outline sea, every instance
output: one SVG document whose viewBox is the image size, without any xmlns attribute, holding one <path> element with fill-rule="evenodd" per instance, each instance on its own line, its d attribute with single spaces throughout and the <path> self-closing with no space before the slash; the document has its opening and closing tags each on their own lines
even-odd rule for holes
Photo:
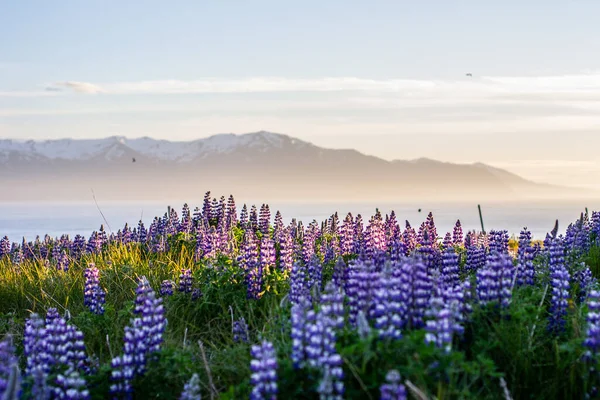
<svg viewBox="0 0 600 400">
<path fill-rule="evenodd" d="M 77 233 L 87 237 L 103 224 L 108 232 L 115 232 L 120 229 L 127 223 L 131 226 L 137 226 L 138 221 L 143 221 L 148 226 L 155 217 L 165 215 L 169 206 L 180 212 L 184 201 L 131 203 L 119 202 L 86 201 L 82 202 L 57 203 L 37 202 L 0 203 L 0 237 L 8 236 L 12 241 L 33 240 L 38 236 L 42 237 L 47 234 L 54 238 L 66 234 L 74 237 Z M 481 222 L 477 203 L 440 202 L 416 203 L 333 203 L 269 202 L 272 218 L 276 211 L 280 211 L 286 224 L 293 218 L 306 224 L 313 220 L 324 221 L 336 211 L 341 221 L 349 211 L 355 216 L 360 213 L 366 223 L 378 208 L 383 215 L 388 214 L 394 209 L 398 220 L 403 228 L 406 219 L 413 227 L 418 227 L 425 219 L 428 213 L 432 212 L 440 236 L 451 230 L 459 218 L 465 230 L 481 230 Z M 559 220 L 559 232 L 564 232 L 568 224 L 576 220 L 587 207 L 590 213 L 594 210 L 600 211 L 600 200 L 596 201 L 538 201 L 532 201 L 480 203 L 484 230 L 504 229 L 517 236 L 524 227 L 528 228 L 536 239 L 542 239 L 554 227 L 555 221 Z M 197 204 L 189 203 L 191 210 L 202 205 L 201 199 Z M 238 213 L 243 204 L 238 204 Z M 260 208 L 260 203 L 255 204 Z"/>
</svg>

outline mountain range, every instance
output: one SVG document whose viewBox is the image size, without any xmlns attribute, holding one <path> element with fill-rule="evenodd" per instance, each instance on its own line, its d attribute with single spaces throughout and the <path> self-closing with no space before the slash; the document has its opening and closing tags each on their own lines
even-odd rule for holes
<svg viewBox="0 0 600 400">
<path fill-rule="evenodd" d="M 468 164 L 453 164 L 424 158 L 388 161 L 350 149 L 326 149 L 286 135 L 262 131 L 248 134 L 222 134 L 187 142 L 157 140 L 147 137 L 132 139 L 115 136 L 103 139 L 83 140 L 66 139 L 41 141 L 0 140 L 0 201 L 41 200 L 83 200 L 91 198 L 91 189 L 97 196 L 111 200 L 151 200 L 200 198 L 206 190 L 225 195 L 230 193 L 246 197 L 295 201 L 322 200 L 380 201 L 468 199 L 516 199 L 576 194 L 571 190 L 533 182 L 506 171 L 480 163 Z"/>
</svg>

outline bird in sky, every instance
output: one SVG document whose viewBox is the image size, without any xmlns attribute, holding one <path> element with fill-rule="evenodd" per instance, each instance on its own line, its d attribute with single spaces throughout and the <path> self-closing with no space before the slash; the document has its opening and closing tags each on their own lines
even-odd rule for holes
<svg viewBox="0 0 600 400">
<path fill-rule="evenodd" d="M 472 73 L 466 73 L 467 78 L 468 77 L 472 77 Z"/>
<path fill-rule="evenodd" d="M 136 159 L 134 158 L 132 158 L 132 162 L 135 163 L 136 161 Z"/>
</svg>

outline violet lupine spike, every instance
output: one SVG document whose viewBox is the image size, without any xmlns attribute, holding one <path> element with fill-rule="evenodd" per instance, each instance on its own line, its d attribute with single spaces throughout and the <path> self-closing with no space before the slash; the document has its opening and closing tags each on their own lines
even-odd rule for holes
<svg viewBox="0 0 600 400">
<path fill-rule="evenodd" d="M 180 396 L 178 400 L 201 400 L 200 381 L 198 374 L 195 373 L 185 385 L 183 391 Z"/>
<path fill-rule="evenodd" d="M 284 228 L 280 235 L 280 242 L 279 265 L 279 269 L 283 271 L 287 271 L 291 272 L 292 267 L 293 263 L 293 253 L 294 249 L 293 238 L 289 228 Z"/>
<path fill-rule="evenodd" d="M 392 271 L 384 271 L 378 274 L 378 278 L 379 282 L 375 289 L 373 299 L 374 304 L 370 313 L 375 322 L 375 326 L 379 331 L 380 338 L 398 339 L 402 338 L 402 328 L 404 324 L 403 316 L 405 315 L 405 308 L 402 294 L 400 289 L 401 281 L 399 274 L 393 274 L 399 269 L 395 266 Z"/>
<path fill-rule="evenodd" d="M 85 379 L 81 376 L 79 372 L 71 369 L 62 374 L 58 374 L 56 378 L 56 386 L 53 390 L 53 398 L 59 399 L 78 400 L 86 400 L 90 399 L 90 396 Z"/>
<path fill-rule="evenodd" d="M 193 289 L 191 296 L 192 301 L 195 301 L 201 298 L 203 295 L 202 290 L 201 292 L 200 288 L 197 288 Z"/>
<path fill-rule="evenodd" d="M 332 281 L 336 287 L 341 288 L 341 289 L 345 288 L 348 277 L 348 269 L 346 263 L 342 257 L 338 257 L 334 265 L 332 275 Z"/>
<path fill-rule="evenodd" d="M 400 268 L 399 274 L 401 281 L 401 289 L 403 298 L 403 302 L 406 308 L 406 321 L 409 327 L 414 329 L 418 329 L 424 326 L 424 317 L 431 295 L 433 284 L 425 264 L 418 260 L 412 259 L 406 259 Z"/>
<path fill-rule="evenodd" d="M 10 255 L 11 243 L 8 237 L 9 236 L 4 236 L 0 241 L 0 258 Z"/>
<path fill-rule="evenodd" d="M 284 230 L 284 226 L 282 216 L 279 210 L 277 210 L 275 215 L 274 222 L 274 229 L 273 236 L 276 243 L 280 243 L 281 241 L 281 234 L 282 236 Z"/>
<path fill-rule="evenodd" d="M 453 245 L 457 246 L 461 246 L 464 244 L 463 241 L 463 231 L 462 226 L 460 220 L 457 220 L 457 221 L 454 227 L 452 236 L 453 244 Z"/>
<path fill-rule="evenodd" d="M 349 213 L 344 220 L 339 232 L 340 242 L 340 247 L 341 255 L 349 255 L 353 252 L 354 246 L 354 223 L 353 219 L 352 214 Z"/>
<path fill-rule="evenodd" d="M 484 305 L 491 303 L 497 303 L 503 308 L 509 307 L 511 301 L 514 272 L 514 268 L 511 255 L 506 254 L 502 254 L 494 253 L 487 261 L 485 267 L 477 270 L 477 292 L 480 303 Z"/>
<path fill-rule="evenodd" d="M 261 240 L 260 253 L 260 263 L 263 270 L 269 271 L 267 270 L 275 265 L 276 257 L 274 242 L 272 238 L 268 235 L 264 235 Z"/>
<path fill-rule="evenodd" d="M 552 292 L 550 312 L 548 328 L 550 332 L 558 334 L 562 333 L 565 329 L 567 311 L 569 306 L 568 301 L 569 300 L 570 276 L 568 270 L 562 265 L 554 268 L 551 274 L 551 288 Z"/>
<path fill-rule="evenodd" d="M 407 394 L 405 386 L 401 382 L 401 376 L 398 371 L 394 370 L 390 370 L 386 375 L 386 382 L 380 388 L 380 400 L 407 400 Z"/>
<path fill-rule="evenodd" d="M 577 299 L 580 304 L 584 303 L 591 289 L 597 284 L 597 280 L 593 276 L 591 270 L 584 264 L 582 269 L 575 272 L 573 276 L 573 280 L 578 288 Z"/>
<path fill-rule="evenodd" d="M 518 266 L 516 284 L 519 285 L 533 285 L 535 278 L 535 270 L 533 262 L 534 257 L 534 252 L 531 243 L 532 237 L 531 233 L 524 227 L 519 236 L 519 243 L 517 257 L 517 264 Z"/>
<path fill-rule="evenodd" d="M 545 246 L 547 250 L 548 256 L 548 266 L 550 274 L 557 268 L 564 267 L 565 263 L 565 252 L 563 240 L 559 237 L 554 238 L 549 236 L 547 243 Z"/>
<path fill-rule="evenodd" d="M 277 356 L 273 344 L 267 341 L 264 341 L 259 345 L 252 346 L 251 352 L 252 360 L 250 365 L 251 371 L 251 380 L 252 390 L 250 396 L 250 400 L 275 400 L 278 392 L 277 381 Z"/>
<path fill-rule="evenodd" d="M 390 245 L 389 251 L 390 255 L 390 261 L 398 262 L 404 258 L 408 252 L 407 248 L 402 239 L 398 237 L 398 238 L 394 239 Z"/>
<path fill-rule="evenodd" d="M 271 216 L 270 210 L 268 204 L 263 204 L 260 209 L 259 222 L 259 228 L 260 232 L 264 235 L 269 235 L 270 224 Z"/>
<path fill-rule="evenodd" d="M 210 218 L 211 225 L 214 225 L 218 223 L 220 215 L 220 206 L 219 201 L 215 198 L 213 198 L 211 203 Z"/>
<path fill-rule="evenodd" d="M 11 371 L 15 368 L 13 367 L 18 367 L 18 358 L 16 357 L 15 350 L 12 339 L 12 336 L 6 335 L 0 342 L 0 398 L 5 398 L 1 396 L 3 396 L 8 388 Z"/>
<path fill-rule="evenodd" d="M 443 308 L 436 313 L 435 319 L 427 321 L 426 326 L 427 333 L 425 337 L 425 343 L 434 343 L 436 347 L 443 349 L 447 352 L 450 352 L 452 347 L 453 329 L 453 321 L 452 311 L 447 308 Z"/>
<path fill-rule="evenodd" d="M 289 300 L 293 303 L 299 302 L 302 297 L 306 297 L 310 298 L 310 288 L 307 279 L 307 272 L 305 267 L 297 262 L 293 264 L 293 266 L 291 271 L 290 282 Z"/>
<path fill-rule="evenodd" d="M 139 311 L 140 316 L 133 319 L 125 329 L 124 348 L 122 355 L 114 358 L 111 363 L 113 368 L 111 378 L 114 383 L 110 388 L 113 395 L 120 395 L 130 398 L 132 394 L 131 380 L 137 375 L 142 375 L 145 371 L 147 361 L 159 350 L 163 340 L 163 334 L 167 324 L 161 298 L 157 298 L 155 293 L 150 287 L 146 278 L 142 277 L 138 286 L 136 304 L 140 304 Z"/>
<path fill-rule="evenodd" d="M 238 221 L 236 204 L 233 195 L 230 195 L 227 202 L 227 225 L 228 229 L 237 225 Z"/>
<path fill-rule="evenodd" d="M 239 262 L 242 269 L 247 272 L 252 267 L 259 264 L 259 257 L 258 246 L 254 232 L 250 228 L 245 231 L 242 247 L 242 252 L 238 259 Z"/>
<path fill-rule="evenodd" d="M 174 293 L 175 284 L 176 283 L 171 280 L 163 280 L 161 284 L 160 291 L 160 295 L 164 297 L 172 296 Z"/>
<path fill-rule="evenodd" d="M 263 293 L 263 270 L 262 266 L 258 263 L 250 262 L 248 268 L 245 279 L 247 287 L 247 298 L 257 300 L 261 298 Z"/>
<path fill-rule="evenodd" d="M 190 269 L 183 269 L 182 268 L 181 273 L 179 276 L 179 292 L 186 293 L 191 293 L 193 289 L 192 287 L 193 285 L 193 278 Z"/>
<path fill-rule="evenodd" d="M 426 228 L 431 241 L 431 245 L 433 246 L 437 246 L 437 240 L 438 236 L 436 226 L 434 220 L 433 213 L 429 211 L 426 222 Z"/>
<path fill-rule="evenodd" d="M 459 284 L 460 280 L 459 275 L 459 264 L 458 253 L 457 255 L 452 246 L 443 251 L 442 258 L 442 267 L 440 276 L 442 283 L 445 287 L 453 287 Z"/>
<path fill-rule="evenodd" d="M 204 219 L 210 220 L 211 216 L 211 192 L 207 191 L 204 196 L 203 201 L 202 214 Z"/>
<path fill-rule="evenodd" d="M 443 240 L 443 247 L 447 249 L 448 248 L 452 247 L 454 244 L 452 238 L 452 236 L 450 232 L 447 232 Z"/>
<path fill-rule="evenodd" d="M 586 336 L 583 344 L 586 349 L 584 356 L 584 359 L 590 361 L 596 357 L 600 351 L 600 291 L 596 290 L 592 290 L 589 294 L 587 301 L 588 312 L 586 318 L 587 325 L 586 332 Z"/>
<path fill-rule="evenodd" d="M 244 204 L 241 211 L 240 216 L 240 224 L 243 230 L 244 229 L 248 229 L 249 220 L 249 216 L 247 206 L 248 205 Z"/>
<path fill-rule="evenodd" d="M 192 232 L 192 225 L 191 212 L 188 204 L 184 203 L 181 214 L 181 221 L 179 225 L 180 232 L 185 234 L 186 235 Z"/>
<path fill-rule="evenodd" d="M 387 247 L 389 248 L 395 241 L 399 240 L 400 236 L 400 228 L 396 216 L 395 211 L 392 210 L 390 213 L 389 218 L 387 218 L 385 223 L 386 237 Z"/>
<path fill-rule="evenodd" d="M 322 288 L 323 283 L 322 278 L 322 273 L 323 267 L 317 256 L 313 256 L 309 262 L 307 266 L 308 278 L 308 284 L 311 291 L 314 287 L 319 293 Z"/>
<path fill-rule="evenodd" d="M 49 362 L 50 366 L 65 367 L 70 370 L 84 372 L 85 370 L 86 357 L 85 346 L 83 340 L 83 333 L 73 326 L 68 324 L 64 318 L 58 316 L 47 319 L 45 328 L 47 337 L 46 344 L 46 351 L 49 356 Z"/>
<path fill-rule="evenodd" d="M 347 297 L 348 315 L 348 319 L 351 326 L 356 326 L 358 314 L 362 311 L 364 312 L 368 307 L 369 289 L 369 273 L 367 265 L 362 261 L 356 260 L 348 266 L 348 276 L 344 290 Z"/>
<path fill-rule="evenodd" d="M 508 253 L 508 246 L 509 238 L 508 231 L 504 230 L 499 231 L 495 230 L 491 230 L 489 233 L 489 248 L 491 253 L 495 252 L 502 253 Z"/>
<path fill-rule="evenodd" d="M 358 214 L 354 222 L 354 247 L 352 252 L 356 254 L 360 254 L 364 247 L 364 227 L 363 220 L 361 214 Z"/>
<path fill-rule="evenodd" d="M 312 308 L 312 304 L 308 297 L 303 295 L 293 301 L 292 300 L 291 315 L 291 329 L 292 349 L 291 358 L 295 369 L 303 368 L 307 359 L 306 350 L 308 334 L 307 332 L 308 324 L 308 313 Z"/>
<path fill-rule="evenodd" d="M 255 232 L 257 231 L 259 226 L 257 209 L 255 205 L 252 205 L 250 210 L 249 217 L 249 223 L 251 230 Z"/>
<path fill-rule="evenodd" d="M 373 257 L 373 255 L 386 251 L 385 227 L 379 215 L 379 218 L 373 217 L 370 219 L 364 234 L 365 240 L 365 252 L 367 257 Z"/>
<path fill-rule="evenodd" d="M 344 294 L 340 287 L 335 285 L 331 280 L 326 285 L 320 300 L 320 311 L 323 317 L 330 319 L 333 327 L 338 330 L 344 328 L 344 316 L 345 312 L 344 307 Z"/>
<path fill-rule="evenodd" d="M 249 338 L 248 330 L 248 326 L 244 318 L 243 317 L 233 322 L 232 329 L 233 341 L 236 343 L 244 342 L 244 343 L 248 342 Z"/>
<path fill-rule="evenodd" d="M 91 262 L 84 272 L 85 281 L 84 296 L 84 304 L 92 313 L 100 315 L 104 313 L 105 293 L 99 283 L 99 269 Z"/>
<path fill-rule="evenodd" d="M 402 234 L 402 240 L 405 245 L 407 251 L 406 255 L 407 255 L 415 249 L 417 245 L 417 235 L 414 229 L 413 229 L 408 221 L 405 221 L 405 229 Z"/>
</svg>

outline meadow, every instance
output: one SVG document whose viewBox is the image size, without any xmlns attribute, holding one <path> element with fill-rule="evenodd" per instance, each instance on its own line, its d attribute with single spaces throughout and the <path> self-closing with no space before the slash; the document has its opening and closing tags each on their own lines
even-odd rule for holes
<svg viewBox="0 0 600 400">
<path fill-rule="evenodd" d="M 558 234 L 558 226 L 541 241 L 534 241 L 527 228 L 511 239 L 507 231 L 464 232 L 458 220 L 452 232 L 437 232 L 433 215 L 414 228 L 391 212 L 383 214 L 377 209 L 371 217 L 335 214 L 326 220 L 303 225 L 295 220 L 284 226 L 280 212 L 273 215 L 267 205 L 237 208 L 233 197 L 214 199 L 208 192 L 200 208 L 171 209 L 148 225 L 125 226 L 116 232 L 107 232 L 103 227 L 87 236 L 39 238 L 31 242 L 0 239 L 0 400 L 8 399 L 440 399 L 572 399 L 599 398 L 600 377 L 596 366 L 600 349 L 600 213 L 574 215 L 564 234 Z"/>
</svg>

